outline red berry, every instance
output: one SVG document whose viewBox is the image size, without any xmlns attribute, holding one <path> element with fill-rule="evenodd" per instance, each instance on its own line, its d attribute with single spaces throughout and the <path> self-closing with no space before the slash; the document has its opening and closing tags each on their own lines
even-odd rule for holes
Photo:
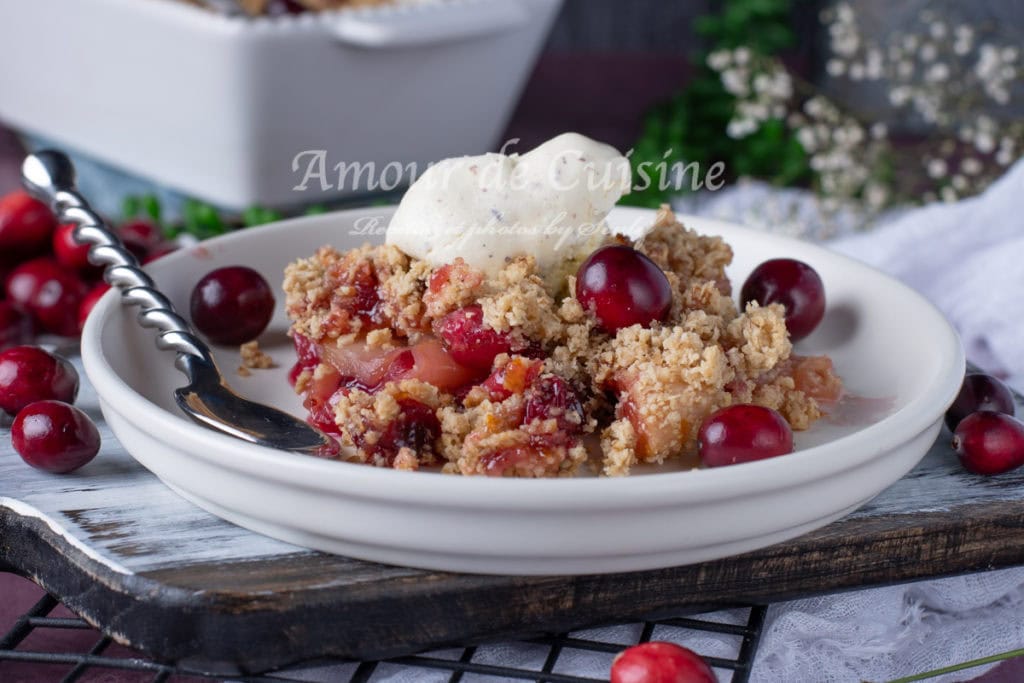
<svg viewBox="0 0 1024 683">
<path fill-rule="evenodd" d="M 953 446 L 964 468 L 976 474 L 993 475 L 1010 471 L 1024 465 L 1024 423 L 1008 415 L 993 411 L 979 411 L 961 420 L 954 433 Z"/>
<path fill-rule="evenodd" d="M 0 198 L 0 259 L 9 262 L 16 262 L 45 252 L 50 244 L 51 235 L 56 226 L 56 220 L 46 205 L 36 200 L 23 191 L 17 191 Z"/>
<path fill-rule="evenodd" d="M 627 649 L 617 655 L 612 665 L 610 675 L 610 683 L 717 683 L 717 678 L 710 666 L 698 655 L 689 649 L 671 643 L 655 641 L 641 644 Z"/>
<path fill-rule="evenodd" d="M 30 343 L 34 335 L 34 326 L 31 317 L 15 304 L 8 301 L 0 301 L 0 351 L 13 347 Z"/>
<path fill-rule="evenodd" d="M 699 448 L 701 460 L 706 467 L 714 467 L 759 460 L 791 453 L 793 449 L 792 432 L 787 422 L 778 412 L 763 406 L 740 404 L 720 409 L 705 419 L 699 431 Z"/>
<path fill-rule="evenodd" d="M 74 231 L 76 227 L 74 224 L 61 224 L 53 234 L 53 252 L 58 263 L 66 268 L 85 273 L 93 273 L 97 271 L 97 267 L 89 263 L 88 254 L 91 245 L 87 243 L 80 243 L 74 239 Z"/>
<path fill-rule="evenodd" d="M 155 249 L 162 241 L 161 229 L 148 221 L 142 220 L 132 220 L 121 225 L 117 230 L 118 234 L 125 246 L 141 263 L 146 259 L 151 250 Z"/>
<path fill-rule="evenodd" d="M 510 352 L 511 344 L 507 335 L 484 326 L 482 308 L 478 305 L 470 305 L 447 314 L 439 323 L 437 332 L 451 356 L 457 363 L 474 369 L 489 370 L 492 366 L 495 357 L 500 354 Z"/>
<path fill-rule="evenodd" d="M 78 319 L 78 328 L 80 333 L 84 327 L 87 317 L 101 297 L 110 289 L 110 285 L 104 282 L 96 285 L 84 296 L 79 306 Z"/>
<path fill-rule="evenodd" d="M 577 393 L 567 381 L 557 375 L 545 375 L 538 378 L 525 392 L 524 425 L 539 419 L 544 420 L 553 418 L 557 420 L 559 430 L 571 434 L 579 433 L 582 429 L 584 421 L 583 409 Z"/>
<path fill-rule="evenodd" d="M 75 336 L 78 331 L 78 311 L 86 286 L 76 275 L 66 270 L 50 258 L 40 258 L 23 263 L 12 271 L 7 280 L 8 297 L 28 311 L 43 331 L 64 336 Z"/>
<path fill-rule="evenodd" d="M 661 321 L 668 315 L 672 302 L 672 291 L 668 279 L 658 266 L 645 255 L 629 247 L 615 245 L 603 247 L 595 251 L 582 263 L 577 273 L 576 296 L 582 305 L 593 313 L 604 330 L 612 334 L 622 328 L 637 324 L 646 326 L 655 321 Z"/>
<path fill-rule="evenodd" d="M 945 414 L 945 423 L 951 431 L 956 429 L 957 425 L 970 414 L 983 410 L 1003 413 L 1011 416 L 1015 414 L 1015 405 L 1012 393 L 1002 382 L 993 376 L 982 373 L 973 373 L 965 376 L 960 392 Z"/>
<path fill-rule="evenodd" d="M 55 473 L 66 473 L 82 467 L 94 458 L 100 448 L 100 435 L 93 421 L 82 411 L 64 402 L 52 400 L 45 400 L 32 403 L 19 412 L 12 425 L 11 432 L 14 447 L 24 461 L 35 468 Z"/>
<path fill-rule="evenodd" d="M 192 319 L 197 329 L 215 343 L 227 345 L 240 344 L 256 338 L 268 325 L 273 313 L 275 303 L 271 288 L 263 277 L 253 269 L 242 266 L 231 266 L 217 269 L 209 273 L 200 280 L 192 291 L 190 305 Z"/>
<path fill-rule="evenodd" d="M 146 256 L 142 261 L 143 266 L 153 262 L 166 255 L 178 250 L 178 245 L 168 242 L 160 243 L 150 250 Z"/>
<path fill-rule="evenodd" d="M 16 414 L 26 406 L 33 402 L 50 399 L 72 403 L 77 395 L 79 380 L 77 371 L 67 360 L 50 354 L 41 348 L 32 346 L 18 346 L 0 352 L 0 409 L 12 415 Z"/>
<path fill-rule="evenodd" d="M 826 305 L 823 281 L 811 266 L 798 260 L 782 258 L 766 261 L 757 267 L 746 280 L 741 290 L 741 302 L 745 305 L 753 300 L 764 306 L 776 303 L 786 306 L 785 319 L 792 340 L 797 341 L 809 335 L 817 326 L 824 316 Z"/>
</svg>

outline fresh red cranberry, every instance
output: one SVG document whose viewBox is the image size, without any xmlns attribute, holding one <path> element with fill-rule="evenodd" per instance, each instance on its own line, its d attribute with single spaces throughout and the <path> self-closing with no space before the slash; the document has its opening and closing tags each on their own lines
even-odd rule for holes
<svg viewBox="0 0 1024 683">
<path fill-rule="evenodd" d="M 275 303 L 271 288 L 266 281 L 256 270 L 243 266 L 230 266 L 217 269 L 209 273 L 200 280 L 192 291 L 190 304 L 192 320 L 198 329 L 215 343 L 227 345 L 241 344 L 256 338 L 268 325 L 273 313 Z"/>
<path fill-rule="evenodd" d="M 951 431 L 956 429 L 957 425 L 970 414 L 980 411 L 993 411 L 1013 416 L 1015 412 L 1015 405 L 1012 393 L 1002 382 L 993 376 L 982 373 L 966 374 L 959 394 L 945 414 L 945 423 Z"/>
<path fill-rule="evenodd" d="M 615 245 L 600 248 L 591 254 L 581 265 L 577 273 L 576 297 L 585 308 L 593 312 L 602 328 L 613 335 L 617 330 L 634 325 L 649 326 L 652 322 L 664 320 L 672 305 L 672 293 L 670 284 L 664 272 L 644 254 L 627 246 Z"/>
<path fill-rule="evenodd" d="M 789 425 L 779 413 L 763 406 L 740 404 L 723 408 L 706 418 L 699 431 L 699 449 L 701 461 L 708 468 L 758 460 L 787 454 L 793 452 L 793 437 Z"/>
<path fill-rule="evenodd" d="M 73 273 L 66 270 L 50 258 L 40 258 L 23 263 L 12 271 L 7 281 L 8 297 L 29 312 L 42 330 L 62 336 L 75 336 L 78 331 L 78 318 L 79 306 L 86 289 L 85 284 Z"/>
<path fill-rule="evenodd" d="M 23 191 L 17 191 L 0 198 L 0 259 L 10 263 L 19 261 L 45 252 L 50 244 L 52 234 L 56 226 L 56 220 L 46 205 L 36 200 Z"/>
<path fill-rule="evenodd" d="M 91 245 L 87 243 L 80 243 L 74 237 L 74 231 L 76 227 L 74 224 L 63 224 L 58 226 L 53 235 L 53 253 L 58 263 L 66 268 L 89 274 L 95 273 L 98 269 L 88 262 L 88 255 Z"/>
<path fill-rule="evenodd" d="M 79 379 L 77 371 L 66 359 L 53 355 L 38 347 L 30 346 L 18 346 L 0 352 L 0 409 L 10 414 L 14 415 L 31 403 L 42 400 L 53 399 L 70 403 L 74 401 L 78 391 Z"/>
<path fill-rule="evenodd" d="M 584 419 L 583 409 L 577 393 L 567 381 L 557 375 L 545 375 L 538 378 L 525 392 L 524 425 L 537 420 L 557 419 L 560 431 L 576 435 L 582 430 Z"/>
<path fill-rule="evenodd" d="M 745 305 L 753 300 L 764 306 L 776 303 L 786 306 L 785 319 L 792 340 L 796 341 L 805 338 L 816 328 L 824 316 L 826 304 L 823 282 L 818 274 L 810 265 L 794 259 L 782 258 L 767 261 L 758 266 L 746 280 L 741 290 L 741 302 Z"/>
<path fill-rule="evenodd" d="M 470 305 L 452 312 L 445 316 L 438 324 L 437 332 L 451 356 L 458 363 L 467 367 L 482 370 L 489 370 L 498 354 L 511 352 L 511 345 L 508 335 L 499 332 L 484 326 L 482 308 L 478 305 Z"/>
<path fill-rule="evenodd" d="M 87 318 L 101 297 L 111 288 L 105 281 L 94 286 L 83 298 L 79 306 L 78 321 L 78 327 L 80 333 L 83 329 Z"/>
<path fill-rule="evenodd" d="M 82 411 L 67 403 L 54 400 L 44 400 L 30 404 L 20 411 L 12 424 L 11 433 L 14 447 L 25 462 L 35 468 L 55 473 L 67 473 L 82 467 L 95 457 L 100 448 L 100 435 L 93 421 Z"/>
<path fill-rule="evenodd" d="M 16 346 L 24 345 L 30 343 L 34 336 L 34 326 L 31 317 L 20 308 L 12 302 L 0 300 L 0 351 Z"/>
<path fill-rule="evenodd" d="M 165 256 L 178 250 L 179 246 L 173 243 L 163 242 L 157 245 L 152 249 L 148 253 L 141 261 L 143 265 L 147 265 Z"/>
<path fill-rule="evenodd" d="M 1010 471 L 1024 465 L 1024 423 L 1008 415 L 998 412 L 985 410 L 970 415 L 961 421 L 954 432 L 953 446 L 964 468 L 971 472 L 986 475 L 994 475 Z"/>
<path fill-rule="evenodd" d="M 698 655 L 691 650 L 672 643 L 654 641 L 631 647 L 618 654 L 612 664 L 610 675 L 610 683 L 717 683 L 717 678 L 710 666 Z"/>
</svg>

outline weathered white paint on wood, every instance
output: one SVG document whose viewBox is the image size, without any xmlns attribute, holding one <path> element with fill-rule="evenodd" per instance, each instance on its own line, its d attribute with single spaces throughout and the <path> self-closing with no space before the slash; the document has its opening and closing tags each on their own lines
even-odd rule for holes
<svg viewBox="0 0 1024 683">
<path fill-rule="evenodd" d="M 95 394 L 84 378 L 78 404 L 96 420 L 104 443 L 100 455 L 86 467 L 70 475 L 53 475 L 30 468 L 22 462 L 11 446 L 8 425 L 0 426 L 0 504 L 19 514 L 39 517 L 81 549 L 116 572 L 141 572 L 210 561 L 232 562 L 312 553 L 303 549 L 244 530 L 215 517 L 180 498 L 134 461 L 124 450 L 101 419 Z M 945 434 L 916 469 L 852 515 L 863 518 L 953 509 L 965 505 L 998 505 L 1001 501 L 1024 500 L 1024 470 L 993 478 L 973 476 L 961 470 L 947 444 L 949 434 Z"/>
</svg>

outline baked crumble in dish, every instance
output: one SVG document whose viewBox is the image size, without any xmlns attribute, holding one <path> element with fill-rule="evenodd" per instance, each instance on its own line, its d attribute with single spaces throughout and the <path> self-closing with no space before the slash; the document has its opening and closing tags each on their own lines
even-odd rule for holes
<svg viewBox="0 0 1024 683">
<path fill-rule="evenodd" d="M 685 466 L 698 467 L 698 432 L 708 416 L 731 405 L 748 404 L 776 410 L 793 430 L 807 430 L 840 396 L 843 387 L 829 357 L 795 355 L 783 305 L 750 303 L 738 310 L 725 269 L 734 254 L 722 239 L 689 231 L 665 205 L 648 231 L 636 242 L 615 234 L 588 245 L 591 255 L 579 269 L 540 270 L 537 257 L 529 253 L 504 257 L 498 267 L 481 268 L 458 256 L 444 263 L 411 256 L 393 243 L 342 251 L 326 246 L 287 267 L 283 286 L 298 360 L 289 376 L 314 425 L 339 438 L 347 460 L 408 471 L 431 466 L 454 474 L 532 477 L 571 476 L 590 466 L 607 476 L 626 476 L 636 464 L 679 460 Z M 657 281 L 642 294 L 636 308 L 610 306 L 591 282 L 576 280 L 593 259 L 604 258 L 598 272 L 615 274 L 615 257 L 642 263 L 641 281 Z"/>
</svg>

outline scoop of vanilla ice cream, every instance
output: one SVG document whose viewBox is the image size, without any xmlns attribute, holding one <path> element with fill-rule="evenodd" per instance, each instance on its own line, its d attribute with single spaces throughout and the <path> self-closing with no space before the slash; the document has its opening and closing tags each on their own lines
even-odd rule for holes
<svg viewBox="0 0 1024 683">
<path fill-rule="evenodd" d="M 459 258 L 491 275 L 501 269 L 508 258 L 526 254 L 534 256 L 545 280 L 556 289 L 561 278 L 600 244 L 609 235 L 605 217 L 622 195 L 629 192 L 631 181 L 630 163 L 614 148 L 574 133 L 563 134 L 522 155 L 489 154 L 446 159 L 430 167 L 406 192 L 387 229 L 386 241 L 410 255 L 439 266 Z"/>
</svg>

